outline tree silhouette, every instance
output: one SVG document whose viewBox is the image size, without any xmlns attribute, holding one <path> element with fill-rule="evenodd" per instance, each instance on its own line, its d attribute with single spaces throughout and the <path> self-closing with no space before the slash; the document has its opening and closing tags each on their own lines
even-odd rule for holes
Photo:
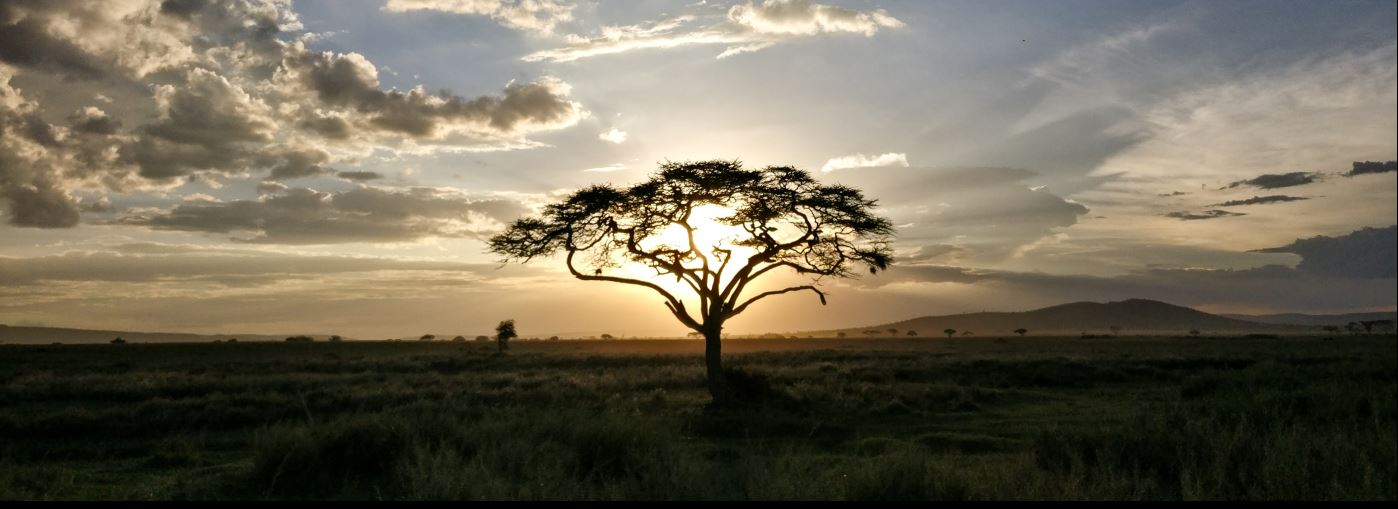
<svg viewBox="0 0 1398 509">
<path fill-rule="evenodd" d="M 1015 333 L 1022 337 L 1028 332 L 1030 332 L 1026 329 L 1024 328 L 1020 328 L 1013 331 Z"/>
<path fill-rule="evenodd" d="M 581 280 L 610 282 L 647 288 L 659 294 L 670 313 L 687 328 L 704 334 L 708 388 L 715 401 L 729 400 L 720 356 L 723 324 L 766 297 L 808 290 L 825 302 L 825 293 L 817 287 L 826 278 L 855 277 L 854 265 L 863 264 L 873 273 L 891 264 L 892 223 L 872 213 L 875 203 L 853 187 L 820 184 L 806 171 L 784 165 L 745 170 L 738 162 L 704 161 L 684 163 L 667 162 L 646 181 L 625 189 L 601 184 L 585 188 L 545 208 L 541 217 L 522 218 L 490 240 L 490 250 L 510 261 L 528 261 L 561 253 L 571 274 Z M 785 271 L 812 279 L 810 284 L 747 293 L 762 276 Z M 654 271 L 655 278 L 606 271 L 620 268 L 627 262 Z M 695 211 L 707 207 L 721 209 L 701 231 Z M 720 229 L 730 233 L 727 238 L 703 243 L 698 239 Z M 661 285 L 661 278 L 675 280 L 670 288 Z"/>
<path fill-rule="evenodd" d="M 508 341 L 516 337 L 515 323 L 513 319 L 510 319 L 499 322 L 496 328 L 496 336 L 498 351 L 502 352 L 508 349 Z"/>
<path fill-rule="evenodd" d="M 944 335 L 945 333 L 949 339 L 950 338 L 955 335 L 957 331 L 955 329 L 949 328 L 943 331 Z"/>
</svg>

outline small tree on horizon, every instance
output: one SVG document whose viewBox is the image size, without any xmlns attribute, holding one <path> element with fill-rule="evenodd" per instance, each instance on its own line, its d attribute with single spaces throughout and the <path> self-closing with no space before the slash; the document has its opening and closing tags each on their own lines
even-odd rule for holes
<svg viewBox="0 0 1398 509">
<path fill-rule="evenodd" d="M 503 352 L 508 349 L 508 341 L 518 336 L 515 327 L 515 322 L 512 318 L 499 322 L 496 328 L 496 339 L 499 352 Z"/>
<path fill-rule="evenodd" d="M 956 329 L 948 328 L 949 329 L 944 329 L 943 333 L 949 338 L 953 337 L 957 332 L 957 330 Z"/>
<path fill-rule="evenodd" d="M 1019 328 L 1013 331 L 1013 332 L 1017 334 L 1022 337 L 1029 332 L 1027 329 L 1023 328 Z"/>
</svg>

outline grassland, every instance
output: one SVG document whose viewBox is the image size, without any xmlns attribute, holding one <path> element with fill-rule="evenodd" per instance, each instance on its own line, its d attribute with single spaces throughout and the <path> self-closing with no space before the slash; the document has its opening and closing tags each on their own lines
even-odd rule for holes
<svg viewBox="0 0 1398 509">
<path fill-rule="evenodd" d="M 1393 337 L 1289 338 L 1030 338 L 727 341 L 727 362 L 748 403 L 733 408 L 707 408 L 698 341 L 517 342 L 505 356 L 483 343 L 376 343 L 0 346 L 0 499 L 1393 499 L 1398 498 L 1398 351 Z"/>
</svg>

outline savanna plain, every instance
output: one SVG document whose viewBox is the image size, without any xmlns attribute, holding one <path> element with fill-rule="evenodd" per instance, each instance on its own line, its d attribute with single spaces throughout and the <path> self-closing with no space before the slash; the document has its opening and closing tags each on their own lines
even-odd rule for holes
<svg viewBox="0 0 1398 509">
<path fill-rule="evenodd" d="M 0 499 L 1310 499 L 1398 499 L 1398 350 L 1393 336 L 1274 337 L 1231 337 L 770 339 L 725 341 L 725 360 L 735 402 L 718 408 L 709 404 L 700 341 L 515 341 L 503 355 L 486 342 L 364 342 L 75 345 L 0 345 Z"/>
</svg>

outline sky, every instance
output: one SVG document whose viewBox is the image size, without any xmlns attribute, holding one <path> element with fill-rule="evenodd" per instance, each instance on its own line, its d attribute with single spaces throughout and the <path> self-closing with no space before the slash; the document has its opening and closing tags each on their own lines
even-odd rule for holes
<svg viewBox="0 0 1398 509">
<path fill-rule="evenodd" d="M 489 333 L 500 319 L 515 318 L 521 334 L 684 334 L 684 328 L 644 289 L 571 279 L 558 258 L 508 265 L 485 250 L 488 237 L 584 185 L 639 183 L 665 161 L 739 160 L 748 167 L 792 164 L 827 182 L 860 188 L 896 226 L 895 265 L 879 275 L 823 283 L 828 305 L 807 294 L 774 296 L 729 323 L 732 333 L 799 331 L 878 324 L 924 315 L 1021 310 L 1079 300 L 1156 299 L 1220 313 L 1355 312 L 1394 309 L 1398 72 L 1394 1 L 1043 1 L 801 0 L 687 1 L 491 0 L 0 0 L 0 324 L 211 333 L 334 333 L 359 338 Z"/>
</svg>

